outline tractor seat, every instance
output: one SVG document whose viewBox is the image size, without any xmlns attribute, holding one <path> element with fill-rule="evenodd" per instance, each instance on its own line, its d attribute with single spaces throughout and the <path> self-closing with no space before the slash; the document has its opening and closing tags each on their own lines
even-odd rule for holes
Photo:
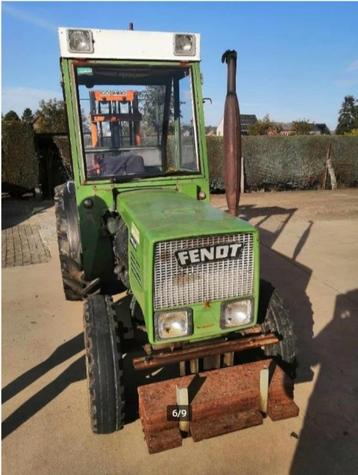
<svg viewBox="0 0 358 475">
<path fill-rule="evenodd" d="M 143 157 L 133 152 L 121 152 L 120 154 L 103 158 L 101 161 L 101 174 L 105 176 L 112 176 L 135 175 L 141 175 L 145 174 L 145 170 Z"/>
</svg>

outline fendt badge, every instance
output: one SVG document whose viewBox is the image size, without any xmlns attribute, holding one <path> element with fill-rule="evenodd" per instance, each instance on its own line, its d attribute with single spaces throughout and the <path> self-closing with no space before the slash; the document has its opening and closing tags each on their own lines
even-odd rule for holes
<svg viewBox="0 0 358 475">
<path fill-rule="evenodd" d="M 176 251 L 175 256 L 180 266 L 185 267 L 191 265 L 224 260 L 239 258 L 243 249 L 244 245 L 239 243 L 228 243 L 226 244 L 221 244 L 185 250 Z"/>
</svg>

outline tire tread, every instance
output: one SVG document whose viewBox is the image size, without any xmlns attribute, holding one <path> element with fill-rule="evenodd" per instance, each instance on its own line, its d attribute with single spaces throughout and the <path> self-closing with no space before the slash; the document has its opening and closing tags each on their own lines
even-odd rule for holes
<svg viewBox="0 0 358 475">
<path fill-rule="evenodd" d="M 124 392 L 120 329 L 112 305 L 112 300 L 109 296 L 97 295 L 92 295 L 85 301 L 84 310 L 84 328 L 88 384 L 89 392 L 89 408 L 92 431 L 98 434 L 110 433 L 122 428 L 124 421 Z"/>
<path fill-rule="evenodd" d="M 260 287 L 260 298 L 259 321 L 262 324 L 264 331 L 274 333 L 280 337 L 279 343 L 265 347 L 264 352 L 266 356 L 277 357 L 284 363 L 290 365 L 295 362 L 296 354 L 296 339 L 292 323 L 289 312 L 282 299 L 278 293 L 268 281 L 261 280 Z"/>
<path fill-rule="evenodd" d="M 68 270 L 71 266 L 80 270 L 79 265 L 70 257 L 70 247 L 67 232 L 67 224 L 64 200 L 64 196 L 66 184 L 65 183 L 55 187 L 54 203 L 55 201 L 55 211 L 57 235 L 58 246 L 63 286 L 66 299 L 72 301 L 77 301 L 83 299 L 73 289 L 66 284 L 65 280 L 67 279 L 71 280 L 71 276 Z"/>
</svg>

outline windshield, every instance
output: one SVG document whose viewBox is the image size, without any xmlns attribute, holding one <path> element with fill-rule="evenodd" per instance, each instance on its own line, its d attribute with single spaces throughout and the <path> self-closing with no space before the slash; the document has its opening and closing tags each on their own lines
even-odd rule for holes
<svg viewBox="0 0 358 475">
<path fill-rule="evenodd" d="M 158 176 L 191 174 L 199 172 L 196 140 L 192 82 L 190 67 L 140 67 L 133 68 L 103 65 L 84 66 L 77 66 L 76 71 L 83 146 L 85 157 L 86 174 L 88 178 L 111 178 L 115 181 Z"/>
</svg>

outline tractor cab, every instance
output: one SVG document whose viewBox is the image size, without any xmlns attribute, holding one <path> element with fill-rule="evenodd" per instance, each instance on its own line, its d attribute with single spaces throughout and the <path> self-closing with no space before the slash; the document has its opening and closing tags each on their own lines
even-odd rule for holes
<svg viewBox="0 0 358 475">
<path fill-rule="evenodd" d="M 154 33 L 130 31 L 75 30 L 60 28 L 61 59 L 66 101 L 74 109 L 76 122 L 75 126 L 80 133 L 72 133 L 71 142 L 76 142 L 79 178 L 82 183 L 95 182 L 128 183 L 134 180 L 150 181 L 158 178 L 161 185 L 173 185 L 173 181 L 164 181 L 171 177 L 183 177 L 202 178 L 207 183 L 206 149 L 200 138 L 203 134 L 201 87 L 199 65 L 199 35 L 189 34 Z"/>
</svg>

